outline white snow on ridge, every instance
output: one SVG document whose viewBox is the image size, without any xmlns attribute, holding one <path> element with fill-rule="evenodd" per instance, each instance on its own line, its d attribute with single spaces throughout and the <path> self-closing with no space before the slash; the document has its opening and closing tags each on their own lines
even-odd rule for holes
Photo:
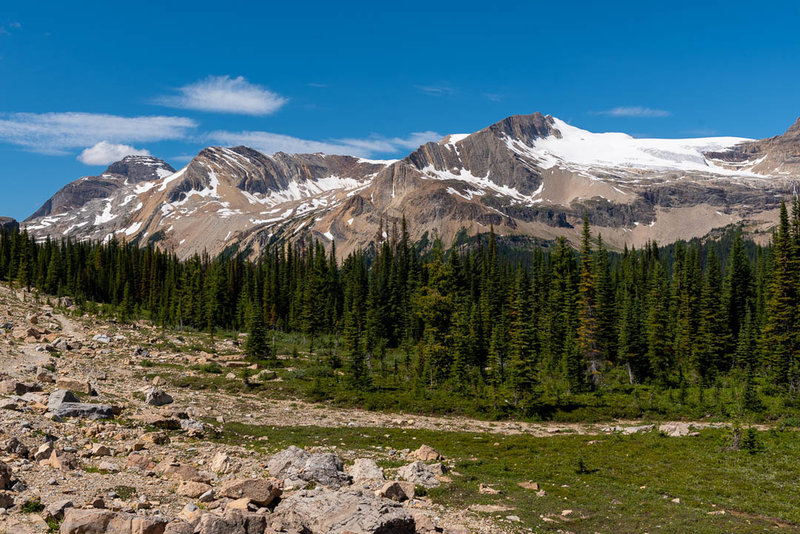
<svg viewBox="0 0 800 534">
<path fill-rule="evenodd" d="M 550 168 L 559 164 L 576 165 L 582 167 L 616 167 L 661 170 L 695 171 L 739 175 L 743 174 L 741 170 L 732 171 L 715 165 L 703 156 L 703 152 L 724 150 L 751 139 L 734 137 L 719 137 L 676 139 L 636 138 L 623 133 L 594 133 L 572 126 L 554 117 L 554 125 L 562 134 L 561 139 L 553 135 L 535 141 L 532 147 L 513 139 L 506 139 L 506 143 L 515 153 L 535 159 L 542 168 Z M 752 167 L 756 162 L 752 162 L 747 166 Z"/>
<path fill-rule="evenodd" d="M 241 191 L 250 204 L 259 204 L 272 206 L 286 202 L 295 201 L 310 197 L 325 192 L 337 190 L 343 190 L 350 191 L 369 185 L 369 182 L 361 182 L 353 178 L 341 177 L 333 175 L 326 177 L 320 178 L 313 180 L 307 180 L 299 183 L 295 181 L 290 182 L 285 189 L 267 194 L 253 194 L 246 191 Z"/>
<path fill-rule="evenodd" d="M 112 202 L 110 199 L 106 204 L 104 211 L 95 217 L 94 226 L 95 226 L 109 222 L 118 216 L 111 213 L 112 206 Z"/>
</svg>

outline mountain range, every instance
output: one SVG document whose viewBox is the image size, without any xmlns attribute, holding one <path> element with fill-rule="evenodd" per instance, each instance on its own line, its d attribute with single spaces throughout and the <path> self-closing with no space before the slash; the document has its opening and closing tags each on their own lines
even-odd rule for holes
<svg viewBox="0 0 800 534">
<path fill-rule="evenodd" d="M 306 236 L 335 245 L 340 256 L 391 234 L 405 216 L 412 239 L 439 237 L 449 246 L 458 235 L 485 233 L 492 227 L 500 235 L 552 240 L 562 235 L 577 244 L 584 212 L 609 247 L 640 246 L 651 239 L 663 243 L 707 235 L 717 229 L 740 223 L 755 238 L 766 239 L 777 218 L 780 201 L 793 194 L 800 171 L 800 118 L 782 135 L 760 140 L 732 137 L 681 139 L 642 139 L 619 133 L 591 133 L 551 116 L 536 113 L 512 116 L 471 134 L 450 134 L 439 141 L 424 144 L 401 160 L 378 161 L 344 155 L 263 153 L 244 146 L 205 148 L 181 170 L 151 156 L 127 156 L 97 176 L 83 177 L 66 185 L 21 225 L 36 237 L 108 240 L 113 237 L 173 249 L 182 259 L 200 252 L 246 251 L 253 256 L 272 242 Z"/>
</svg>

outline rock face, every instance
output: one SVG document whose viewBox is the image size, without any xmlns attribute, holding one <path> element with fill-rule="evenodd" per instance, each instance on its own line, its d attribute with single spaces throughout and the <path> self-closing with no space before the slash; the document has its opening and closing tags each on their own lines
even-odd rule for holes
<svg viewBox="0 0 800 534">
<path fill-rule="evenodd" d="M 101 175 L 84 177 L 67 185 L 60 190 L 33 214 L 29 217 L 28 221 L 49 216 L 63 214 L 77 209 L 96 199 L 104 199 L 110 197 L 116 192 L 126 186 L 126 181 L 130 184 L 137 184 L 165 177 L 173 173 L 174 169 L 166 163 L 161 160 L 147 156 L 127 156 L 122 160 L 111 165 Z"/>
<path fill-rule="evenodd" d="M 415 519 L 398 504 L 375 496 L 369 492 L 358 489 L 348 489 L 335 492 L 325 489 L 319 488 L 314 490 L 299 491 L 281 502 L 275 509 L 270 520 L 270 527 L 275 531 L 338 534 L 349 532 L 368 534 L 415 534 Z"/>
<path fill-rule="evenodd" d="M 335 246 L 341 256 L 372 243 L 380 229 L 389 234 L 405 214 L 411 239 L 437 233 L 448 246 L 463 229 L 468 234 L 485 233 L 492 224 L 499 234 L 551 240 L 563 236 L 577 244 L 583 212 L 611 248 L 701 237 L 718 228 L 745 222 L 757 233 L 775 225 L 780 198 L 789 196 L 800 173 L 800 124 L 796 123 L 782 135 L 758 141 L 731 137 L 692 139 L 637 139 L 624 134 L 598 134 L 576 128 L 550 115 L 514 115 L 473 133 L 449 135 L 439 141 L 426 143 L 400 160 L 377 162 L 346 156 L 279 153 L 269 156 L 247 147 L 205 148 L 184 168 L 176 172 L 158 159 L 124 159 L 99 176 L 83 178 L 63 188 L 23 225 L 34 235 L 100 240 L 114 235 L 174 250 L 182 258 L 206 251 L 213 255 L 225 250 L 246 250 L 255 255 L 272 241 L 298 237 L 298 232 Z"/>
<path fill-rule="evenodd" d="M 19 227 L 19 223 L 15 219 L 7 217 L 0 217 L 0 232 L 7 231 L 11 232 L 16 231 Z"/>
</svg>

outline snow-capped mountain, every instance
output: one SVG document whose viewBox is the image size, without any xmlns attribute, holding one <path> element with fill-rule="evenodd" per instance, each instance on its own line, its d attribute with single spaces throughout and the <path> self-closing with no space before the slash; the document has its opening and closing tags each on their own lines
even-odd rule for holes
<svg viewBox="0 0 800 534">
<path fill-rule="evenodd" d="M 780 199 L 793 193 L 793 180 L 800 177 L 800 119 L 783 135 L 760 141 L 731 137 L 688 139 L 641 139 L 618 133 L 592 133 L 570 125 L 554 117 L 537 114 L 512 116 L 475 133 L 448 135 L 438 142 L 425 144 L 401 160 L 375 161 L 353 157 L 316 154 L 264 154 L 245 147 L 203 149 L 187 166 L 177 171 L 153 157 L 130 156 L 112 165 L 100 176 L 82 178 L 64 187 L 23 225 L 37 236 L 108 240 L 114 236 L 174 249 L 182 257 L 205 251 L 211 254 L 234 249 L 257 253 L 266 243 L 308 234 L 327 244 L 334 243 L 341 254 L 366 245 L 405 216 L 413 237 L 440 235 L 447 245 L 461 229 L 471 234 L 487 231 L 491 224 L 500 234 L 520 234 L 547 239 L 563 235 L 578 240 L 578 223 L 585 210 L 610 247 L 703 236 L 716 228 L 743 222 L 754 235 L 774 225 Z"/>
</svg>

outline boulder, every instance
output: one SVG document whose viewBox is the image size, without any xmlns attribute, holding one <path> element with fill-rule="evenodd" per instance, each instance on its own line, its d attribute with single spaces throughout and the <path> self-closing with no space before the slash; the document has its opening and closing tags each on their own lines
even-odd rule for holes
<svg viewBox="0 0 800 534">
<path fill-rule="evenodd" d="M 43 464 L 48 465 L 55 469 L 64 470 L 70 470 L 75 469 L 78 465 L 77 457 L 74 453 L 66 452 L 60 452 L 53 450 L 49 459 L 44 461 Z"/>
<path fill-rule="evenodd" d="M 14 494 L 4 490 L 0 490 L 0 508 L 8 509 L 14 506 L 15 502 Z"/>
<path fill-rule="evenodd" d="M 46 507 L 44 515 L 46 519 L 52 519 L 59 520 L 63 519 L 65 514 L 66 510 L 74 506 L 72 501 L 64 499 L 66 500 L 60 500 L 50 504 Z"/>
<path fill-rule="evenodd" d="M 155 468 L 155 472 L 164 476 L 185 481 L 196 479 L 199 475 L 198 470 L 193 466 L 186 464 L 182 464 L 171 458 L 164 458 Z"/>
<path fill-rule="evenodd" d="M 308 482 L 312 482 L 333 488 L 337 488 L 350 483 L 350 477 L 343 470 L 343 463 L 337 455 L 329 453 L 317 454 L 310 454 L 299 448 L 292 446 L 273 456 L 267 465 L 270 475 L 279 478 L 291 480 L 302 480 Z"/>
<path fill-rule="evenodd" d="M 302 490 L 280 501 L 270 518 L 270 529 L 279 532 L 299 532 L 337 534 L 352 532 L 363 534 L 415 534 L 415 519 L 396 502 L 378 498 L 370 492 L 352 488 L 334 491 L 324 488 L 318 488 L 313 490 Z"/>
<path fill-rule="evenodd" d="M 4 462 L 0 461 L 0 490 L 4 490 L 11 489 L 12 485 L 12 471 L 10 467 Z"/>
<path fill-rule="evenodd" d="M 379 497 L 384 498 L 400 502 L 413 499 L 415 495 L 415 486 L 412 482 L 396 481 L 391 481 L 383 485 L 375 494 Z"/>
<path fill-rule="evenodd" d="M 91 394 L 93 391 L 91 384 L 87 381 L 69 378 L 58 378 L 55 383 L 57 388 L 60 390 L 68 390 L 86 394 Z M 70 402 L 69 400 L 64 402 Z"/>
<path fill-rule="evenodd" d="M 177 521 L 168 524 L 165 529 L 164 534 L 194 534 L 194 527 L 190 524 L 184 521 Z"/>
<path fill-rule="evenodd" d="M 349 472 L 350 477 L 356 482 L 370 480 L 384 480 L 384 475 L 383 471 L 376 463 L 373 459 L 360 458 L 355 460 L 354 464 L 350 467 Z"/>
<path fill-rule="evenodd" d="M 212 513 L 204 513 L 195 527 L 195 534 L 263 534 L 267 525 L 267 521 L 264 515 L 249 512 L 232 508 L 226 510 L 223 516 Z"/>
<path fill-rule="evenodd" d="M 48 404 L 48 409 L 52 411 L 56 409 L 65 403 L 76 403 L 80 402 L 80 399 L 67 389 L 59 389 L 59 390 L 52 392 L 49 397 Z"/>
<path fill-rule="evenodd" d="M 94 419 L 113 418 L 114 411 L 112 406 L 103 404 L 77 403 L 70 403 L 66 402 L 61 404 L 58 408 L 50 410 L 53 415 L 57 417 L 64 418 L 72 417 Z"/>
<path fill-rule="evenodd" d="M 229 473 L 238 469 L 238 462 L 225 453 L 223 452 L 217 452 L 211 460 L 209 466 L 211 470 L 219 474 Z"/>
<path fill-rule="evenodd" d="M 227 498 L 236 499 L 247 498 L 254 503 L 260 506 L 269 506 L 275 499 L 281 495 L 283 486 L 280 480 L 271 478 L 269 479 L 235 479 L 227 482 L 218 489 L 219 494 Z"/>
<path fill-rule="evenodd" d="M 150 458 L 142 454 L 132 453 L 128 457 L 126 463 L 126 468 L 141 471 L 151 471 L 155 469 L 156 463 Z"/>
<path fill-rule="evenodd" d="M 399 468 L 397 472 L 399 476 L 405 480 L 424 487 L 429 488 L 438 487 L 440 483 L 435 474 L 427 465 L 420 461 L 417 461 L 403 467 Z"/>
<path fill-rule="evenodd" d="M 131 514 L 113 512 L 109 510 L 89 510 L 70 508 L 66 510 L 60 532 L 62 534 L 163 534 L 166 528 L 167 522 L 161 519 L 139 516 Z"/>
<path fill-rule="evenodd" d="M 427 445 L 422 445 L 420 448 L 412 452 L 409 456 L 416 459 L 424 462 L 435 461 L 439 461 L 443 458 L 441 454 L 437 451 L 431 447 Z"/>
<path fill-rule="evenodd" d="M 48 460 L 53 452 L 53 446 L 49 443 L 45 443 L 40 446 L 34 454 L 34 459 L 37 461 L 41 461 Z"/>
<path fill-rule="evenodd" d="M 165 405 L 170 404 L 174 401 L 173 397 L 168 394 L 162 390 L 158 388 L 154 387 L 149 387 L 145 392 L 145 402 L 150 405 L 157 406 L 161 406 Z"/>
<path fill-rule="evenodd" d="M 3 451 L 7 453 L 16 455 L 22 458 L 27 458 L 29 454 L 29 448 L 16 437 L 12 437 L 4 443 L 3 447 Z"/>
<path fill-rule="evenodd" d="M 205 483 L 192 481 L 185 481 L 179 485 L 176 491 L 177 495 L 193 498 L 198 498 L 202 495 L 211 490 L 211 486 Z"/>
<path fill-rule="evenodd" d="M 102 334 L 98 334 L 92 337 L 93 341 L 95 341 L 100 343 L 107 344 L 111 342 L 111 338 L 109 336 Z"/>
<path fill-rule="evenodd" d="M 0 394 L 13 395 L 22 395 L 30 391 L 32 387 L 23 383 L 12 380 L 4 380 L 0 382 Z"/>
<path fill-rule="evenodd" d="M 111 451 L 106 445 L 96 443 L 92 445 L 91 452 L 91 456 L 96 457 L 103 457 L 111 455 Z"/>
</svg>

